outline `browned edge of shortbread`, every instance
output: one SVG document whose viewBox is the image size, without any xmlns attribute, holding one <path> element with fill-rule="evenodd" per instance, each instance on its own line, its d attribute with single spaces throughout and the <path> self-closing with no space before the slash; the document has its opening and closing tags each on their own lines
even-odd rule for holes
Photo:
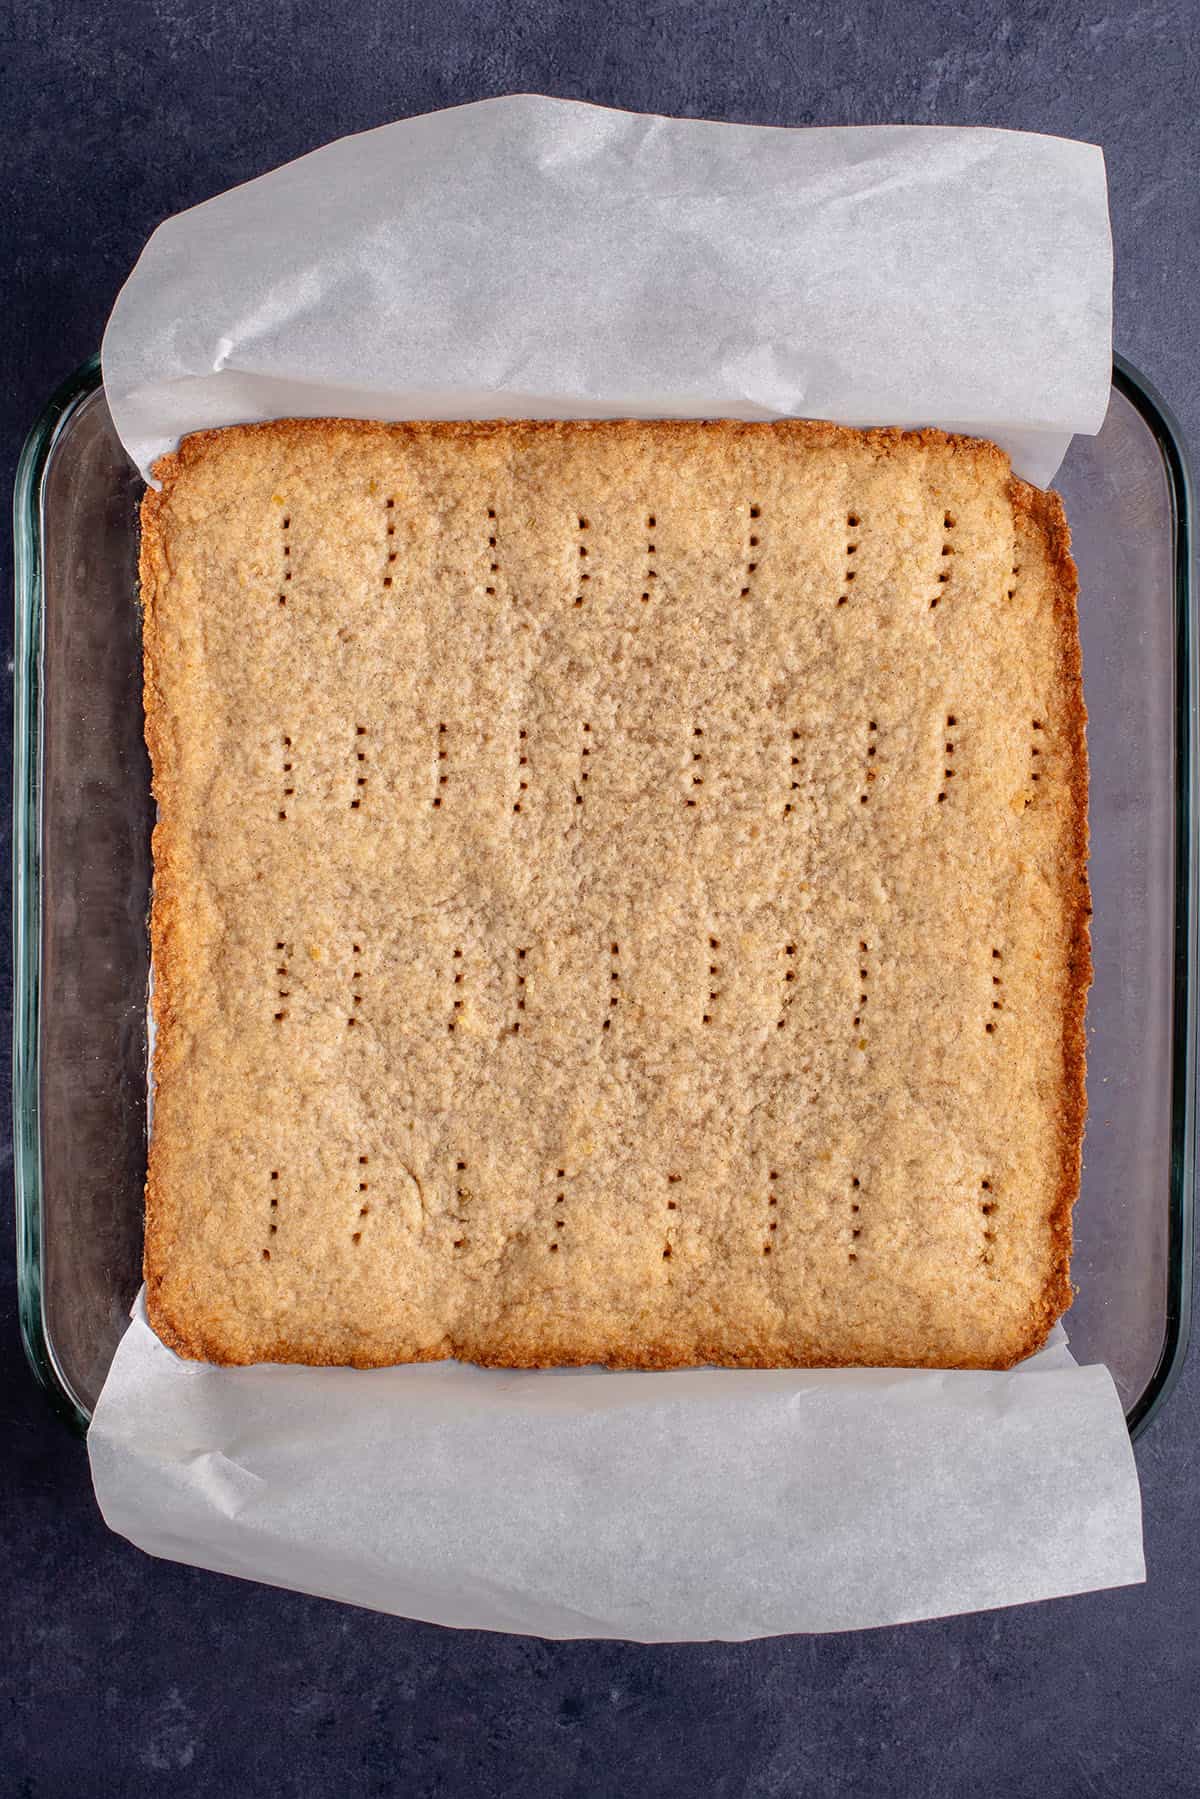
<svg viewBox="0 0 1200 1799">
<path fill-rule="evenodd" d="M 1059 1120 L 1060 1176 L 1048 1219 L 1054 1254 L 1039 1301 L 1031 1308 L 1027 1330 L 1004 1359 L 960 1366 L 1008 1369 L 1039 1349 L 1071 1302 L 1072 1211 L 1079 1189 L 1086 1110 L 1086 1004 L 1093 973 L 1090 939 L 1091 898 L 1088 877 L 1088 764 L 1078 617 L 1078 573 L 1070 552 L 1071 535 L 1059 495 L 1017 479 L 1005 452 L 989 441 L 928 428 L 906 431 L 892 426 L 861 430 L 825 421 L 782 420 L 768 426 L 808 448 L 865 442 L 887 451 L 910 444 L 940 446 L 981 459 L 999 459 L 1006 470 L 1014 517 L 1041 533 L 1053 575 L 1070 774 L 1071 827 L 1079 881 L 1070 907 L 1068 977 L 1062 1003 L 1062 1099 Z M 177 722 L 169 717 L 158 683 L 157 605 L 171 572 L 159 518 L 175 481 L 228 431 L 286 440 L 324 434 L 329 428 L 386 437 L 396 425 L 372 420 L 288 419 L 195 432 L 154 463 L 152 473 L 163 489 L 148 488 L 141 503 L 140 596 L 143 616 L 145 736 L 152 764 L 152 792 L 159 811 L 152 838 L 154 869 L 150 929 L 153 973 L 154 1085 L 169 1078 L 186 1058 L 186 1024 L 176 1009 L 177 974 L 189 951 L 183 916 L 188 888 L 177 836 Z M 160 1158 L 152 1133 L 148 1148 L 143 1269 L 149 1322 L 161 1341 L 184 1358 L 229 1362 L 228 1353 L 197 1329 L 179 1327 L 158 1300 L 165 1232 Z M 671 435 L 680 421 L 625 420 L 592 421 L 403 421 L 404 432 L 477 439 L 517 428 L 555 434 L 564 431 Z M 682 1357 L 661 1346 L 632 1346 L 605 1359 L 611 1369 L 669 1369 L 716 1356 Z M 481 1366 L 547 1367 L 523 1339 L 473 1356 Z M 718 420 L 686 422 L 689 428 L 731 435 L 764 426 Z M 283 1340 L 271 1346 L 272 1361 L 307 1363 L 308 1354 Z M 762 1366 L 751 1356 L 739 1358 L 722 1345 L 718 1356 L 723 1366 Z M 409 1357 L 412 1361 L 444 1359 L 457 1353 L 454 1344 Z M 347 1364 L 363 1368 L 391 1364 L 364 1354 Z M 811 1357 L 808 1367 L 853 1365 Z M 555 1357 L 555 1365 L 570 1365 L 570 1358 Z"/>
<path fill-rule="evenodd" d="M 1071 831 L 1079 884 L 1070 905 L 1068 975 L 1063 1001 L 1063 1079 L 1059 1137 L 1061 1153 L 1060 1182 L 1048 1217 L 1055 1253 L 1039 1305 L 1031 1317 L 1028 1335 L 1011 1359 L 1010 1366 L 1042 1347 L 1055 1323 L 1069 1307 L 1074 1295 L 1069 1269 L 1072 1246 L 1072 1209 L 1079 1194 L 1086 1113 L 1086 1008 L 1093 972 L 1090 925 L 1092 909 L 1089 876 L 1087 712 L 1082 686 L 1082 655 L 1078 624 L 1078 572 L 1071 554 L 1071 536 L 1060 495 L 1010 477 L 1014 515 L 1025 518 L 1042 533 L 1054 578 L 1053 593 L 1066 712 L 1063 726 L 1070 758 Z"/>
</svg>

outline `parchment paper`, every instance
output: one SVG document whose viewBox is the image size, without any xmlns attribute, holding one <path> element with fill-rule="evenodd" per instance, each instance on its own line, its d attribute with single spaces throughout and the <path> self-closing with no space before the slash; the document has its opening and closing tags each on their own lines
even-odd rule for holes
<svg viewBox="0 0 1200 1799">
<path fill-rule="evenodd" d="M 792 130 L 670 120 L 527 96 L 481 102 L 351 136 L 170 220 L 155 232 L 116 306 L 102 349 L 106 390 L 118 432 L 143 471 L 186 430 L 292 414 L 378 417 L 639 416 L 832 417 L 851 424 L 937 424 L 997 438 L 1029 480 L 1049 481 L 1073 432 L 1100 429 L 1110 384 L 1111 256 L 1103 156 L 1096 146 L 1002 130 L 907 127 Z"/>
<path fill-rule="evenodd" d="M 95 1413 L 89 1441 L 95 1487 L 109 1526 L 156 1554 L 433 1622 L 561 1637 L 628 1637 L 643 1641 L 745 1637 L 885 1624 L 1142 1580 L 1137 1473 L 1118 1401 L 1106 1370 L 1074 1366 L 1063 1338 L 1009 1375 L 867 1371 L 506 1372 L 449 1364 L 376 1370 L 269 1368 L 233 1370 L 182 1362 L 150 1332 L 140 1300 Z"/>
<path fill-rule="evenodd" d="M 1048 479 L 1074 430 L 1098 430 L 1109 391 L 1111 260 L 1102 156 L 1093 146 L 1000 131 L 909 128 L 788 131 L 665 120 L 523 96 L 481 103 L 346 139 L 160 226 L 119 298 L 103 345 L 106 390 L 121 437 L 143 468 L 191 428 L 273 416 L 829 416 L 853 423 L 932 423 L 997 437 L 1029 479 Z M 382 1370 L 222 1369 L 180 1361 L 150 1333 L 140 1301 L 98 1404 L 89 1439 L 96 1494 L 109 1525 L 153 1553 L 445 1624 L 652 1641 L 848 1628 L 975 1609 L 1142 1580 L 1139 1495 L 1122 1409 L 1107 1371 L 1074 1366 L 1063 1337 L 1013 1374 L 835 1372 L 509 1373 L 449 1365 Z"/>
</svg>

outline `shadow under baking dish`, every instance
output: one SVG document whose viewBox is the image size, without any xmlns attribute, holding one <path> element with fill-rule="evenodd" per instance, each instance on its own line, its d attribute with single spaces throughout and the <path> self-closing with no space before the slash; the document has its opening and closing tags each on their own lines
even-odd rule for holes
<svg viewBox="0 0 1200 1799">
<path fill-rule="evenodd" d="M 144 486 L 114 433 L 95 357 L 56 393 L 26 443 L 17 475 L 14 778 L 14 1121 L 20 1321 L 28 1359 L 60 1410 L 85 1429 L 140 1283 L 146 1128 L 146 1018 L 152 806 L 142 728 L 136 513 Z M 1109 1365 L 1136 1435 L 1168 1395 L 1186 1346 L 1190 1304 L 1195 1160 L 1197 631 L 1192 608 L 1189 485 L 1180 435 L 1163 403 L 1131 366 L 1117 358 L 1107 419 L 1097 438 L 1076 437 L 1057 482 L 1066 504 L 1081 578 L 1081 625 L 1090 723 L 1094 984 L 1088 1018 L 1089 1116 L 1073 1272 L 1079 1295 L 1066 1320 L 1076 1358 Z"/>
</svg>

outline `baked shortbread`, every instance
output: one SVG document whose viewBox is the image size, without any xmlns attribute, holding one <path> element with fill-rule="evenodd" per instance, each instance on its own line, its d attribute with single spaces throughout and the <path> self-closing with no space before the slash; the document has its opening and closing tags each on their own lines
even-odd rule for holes
<svg viewBox="0 0 1200 1799">
<path fill-rule="evenodd" d="M 936 432 L 856 431 L 818 422 L 372 423 L 312 420 L 201 432 L 163 460 L 142 511 L 146 718 L 158 806 L 152 927 L 157 1031 L 145 1260 L 150 1319 L 164 1341 L 193 1358 L 372 1365 L 454 1356 L 490 1364 L 1006 1366 L 1038 1347 L 1069 1300 L 1070 1213 L 1080 1172 L 1087 981 L 1086 764 L 1074 569 L 1060 501 L 1015 479 L 997 447 Z"/>
</svg>

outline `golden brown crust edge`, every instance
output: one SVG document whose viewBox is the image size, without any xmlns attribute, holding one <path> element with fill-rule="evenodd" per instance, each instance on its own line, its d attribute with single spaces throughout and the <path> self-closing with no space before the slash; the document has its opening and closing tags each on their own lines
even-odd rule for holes
<svg viewBox="0 0 1200 1799">
<path fill-rule="evenodd" d="M 1049 1218 L 1054 1254 L 1039 1303 L 1031 1312 L 1027 1330 L 1004 1359 L 958 1363 L 961 1368 L 1009 1368 L 1038 1350 L 1071 1301 L 1072 1209 L 1078 1194 L 1086 1104 L 1086 1002 L 1092 975 L 1089 919 L 1086 722 L 1077 616 L 1078 579 L 1060 496 L 1009 477 L 1014 511 L 1041 532 L 1052 575 L 1071 766 L 1073 860 L 1080 878 L 1069 926 L 1070 946 L 1064 1008 L 1060 1178 Z M 152 468 L 164 491 L 149 490 L 142 501 L 139 569 L 143 610 L 145 732 L 160 815 L 153 834 L 154 884 L 151 914 L 156 1083 L 182 1052 L 176 992 L 185 939 L 178 927 L 178 848 L 174 833 L 175 755 L 158 688 L 156 610 L 161 581 L 170 572 L 159 519 L 171 487 L 186 469 L 229 435 L 227 428 L 194 433 Z M 231 1355 L 227 1345 L 208 1342 L 203 1332 L 177 1323 L 159 1297 L 167 1248 L 161 1152 L 151 1138 L 148 1157 L 144 1265 L 149 1323 L 163 1342 L 181 1356 L 233 1365 L 262 1361 L 312 1364 L 312 1350 L 281 1339 L 252 1354 Z M 726 1366 L 777 1367 L 780 1363 L 753 1353 L 731 1357 L 727 1346 L 639 1347 L 544 1357 L 519 1336 L 510 1343 L 462 1344 L 450 1341 L 407 1354 L 411 1362 L 461 1357 L 485 1366 L 526 1367 L 602 1365 L 615 1369 L 673 1369 L 715 1360 Z M 553 433 L 564 428 L 560 421 L 410 421 L 398 424 L 363 420 L 284 419 L 233 428 L 239 433 L 290 439 L 339 431 L 383 435 L 402 429 L 416 435 L 441 434 L 478 440 L 520 427 Z M 1007 454 L 989 442 L 931 428 L 907 431 L 887 426 L 864 431 L 824 421 L 784 420 L 772 426 L 811 446 L 868 440 L 882 449 L 914 444 L 936 445 L 1009 465 Z M 569 421 L 571 429 L 670 430 L 676 421 Z M 365 1369 L 394 1364 L 393 1356 L 340 1355 L 340 1364 Z M 762 428 L 737 421 L 701 421 L 706 431 L 734 434 Z M 812 1356 L 787 1365 L 813 1367 L 872 1365 Z M 894 1364 L 943 1368 L 948 1364 L 931 1358 Z"/>
<path fill-rule="evenodd" d="M 1009 1367 L 1043 1347 L 1052 1328 L 1071 1304 L 1073 1293 L 1069 1270 L 1073 1236 L 1072 1213 L 1079 1191 L 1086 1112 L 1086 1007 L 1093 974 L 1090 926 L 1092 909 L 1088 869 L 1088 758 L 1086 740 L 1087 715 L 1082 682 L 1082 658 L 1078 624 L 1078 572 L 1071 553 L 1071 534 L 1059 494 L 1013 479 L 1011 487 L 1015 515 L 1024 516 L 1042 534 L 1053 583 L 1053 603 L 1058 632 L 1064 708 L 1064 730 L 1070 753 L 1072 863 L 1079 874 L 1068 924 L 1068 972 L 1063 1001 L 1063 1106 L 1059 1123 L 1060 1175 L 1049 1218 L 1054 1254 L 1038 1307 L 1031 1313 L 1027 1337 L 1016 1345 Z"/>
<path fill-rule="evenodd" d="M 176 1055 L 178 1034 L 175 1002 L 176 962 L 181 937 L 176 920 L 174 836 L 175 810 L 172 803 L 176 785 L 173 750 L 157 680 L 159 590 L 168 571 L 160 524 L 163 498 L 150 488 L 141 501 L 139 572 L 143 635 L 143 699 L 146 741 L 152 769 L 152 792 L 159 811 L 152 835 L 153 871 L 150 929 L 153 988 L 151 1003 L 154 1031 L 153 1085 L 157 1088 Z M 160 1204 L 162 1143 L 152 1128 L 148 1146 L 143 1263 L 148 1319 L 158 1337 L 178 1354 L 203 1359 L 203 1349 L 175 1327 L 157 1297 L 163 1280 L 165 1216 Z"/>
<path fill-rule="evenodd" d="M 179 1001 L 188 936 L 180 921 L 185 883 L 180 874 L 181 850 L 177 826 L 178 754 L 159 684 L 159 597 L 171 569 L 160 521 L 167 495 L 149 489 L 142 500 L 139 573 L 143 631 L 143 698 L 146 740 L 152 768 L 152 791 L 158 810 L 152 836 L 153 870 L 150 929 L 153 986 L 151 1005 L 154 1029 L 153 1085 L 156 1091 L 187 1054 Z M 161 1197 L 169 1185 L 167 1151 L 162 1134 L 152 1130 L 148 1144 L 143 1265 L 148 1321 L 161 1342 L 184 1358 L 217 1362 L 230 1360 L 200 1332 L 176 1321 L 160 1295 L 170 1257 L 169 1212 Z"/>
<path fill-rule="evenodd" d="M 183 438 L 177 449 L 157 459 L 151 468 L 154 479 L 162 483 L 164 500 L 180 474 L 208 457 L 215 448 L 234 439 L 271 438 L 283 444 L 341 434 L 384 437 L 401 433 L 416 437 L 460 438 L 476 443 L 517 431 L 549 436 L 592 432 L 636 436 L 669 436 L 683 426 L 728 439 L 760 433 L 766 428 L 814 449 L 865 443 L 881 451 L 908 446 L 943 448 L 994 464 L 1008 474 L 1010 457 L 994 442 L 930 426 L 909 429 L 893 426 L 858 428 L 824 420 L 784 419 L 747 421 L 724 419 L 464 420 L 431 420 L 384 421 L 332 418 L 285 418 L 198 431 Z M 1014 480 L 1014 489 L 1027 486 Z"/>
</svg>

